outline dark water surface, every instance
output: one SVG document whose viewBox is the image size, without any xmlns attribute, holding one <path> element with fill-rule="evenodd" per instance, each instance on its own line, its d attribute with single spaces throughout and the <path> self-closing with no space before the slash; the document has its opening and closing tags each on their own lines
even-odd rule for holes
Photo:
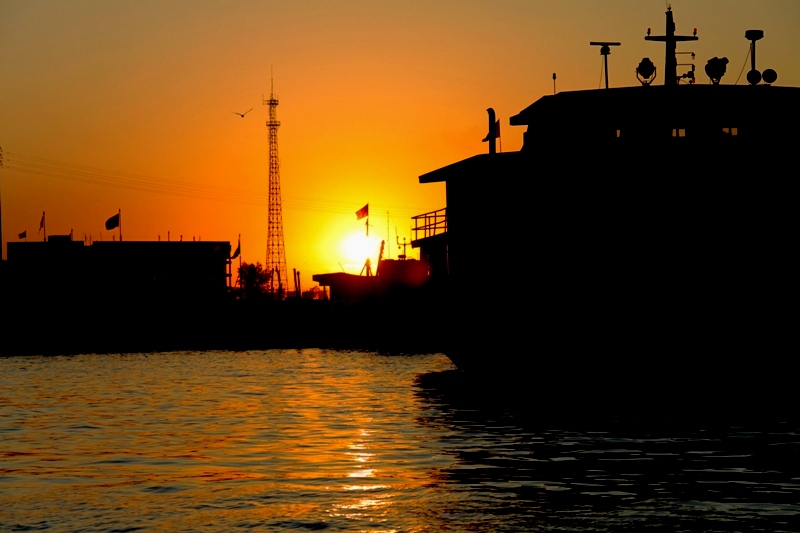
<svg viewBox="0 0 800 533">
<path fill-rule="evenodd" d="M 460 377 L 443 355 L 386 356 L 370 353 L 313 350 L 251 352 L 185 352 L 154 354 L 0 358 L 0 531 L 158 532 L 163 531 L 368 531 L 372 532 L 465 531 L 800 531 L 800 424 L 795 420 L 692 420 L 566 420 L 539 416 L 535 409 L 547 410 L 546 399 L 530 402 L 534 408 L 522 411 L 469 398 L 459 387 Z"/>
</svg>

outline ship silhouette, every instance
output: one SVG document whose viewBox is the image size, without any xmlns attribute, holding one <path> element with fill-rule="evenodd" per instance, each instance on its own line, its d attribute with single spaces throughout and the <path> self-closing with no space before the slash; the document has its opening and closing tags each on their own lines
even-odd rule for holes
<svg viewBox="0 0 800 533">
<path fill-rule="evenodd" d="M 489 151 L 420 175 L 419 183 L 445 182 L 447 208 L 418 217 L 414 246 L 447 288 L 447 319 L 437 326 L 446 343 L 445 354 L 479 387 L 493 385 L 504 394 L 514 390 L 517 403 L 539 410 L 613 411 L 622 407 L 713 415 L 738 411 L 792 410 L 795 403 L 789 365 L 796 343 L 789 311 L 796 300 L 796 208 L 794 148 L 799 141 L 800 88 L 776 86 L 776 72 L 756 70 L 755 47 L 764 32 L 749 29 L 752 62 L 747 85 L 722 83 L 727 58 L 711 58 L 705 69 L 709 81 L 700 84 L 692 71 L 677 72 L 676 44 L 697 37 L 676 35 L 672 9 L 667 10 L 665 35 L 644 38 L 665 43 L 666 57 L 661 73 L 648 57 L 636 67 L 637 86 L 560 92 L 542 97 L 509 119 L 510 125 L 526 127 L 522 149 L 498 154 L 493 143 L 494 112 L 489 108 Z M 476 244 L 483 252 L 480 262 L 475 257 Z"/>
</svg>

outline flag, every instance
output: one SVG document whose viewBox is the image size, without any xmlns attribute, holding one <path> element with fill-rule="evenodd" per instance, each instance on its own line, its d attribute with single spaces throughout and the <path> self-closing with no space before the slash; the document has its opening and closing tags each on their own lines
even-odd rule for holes
<svg viewBox="0 0 800 533">
<path fill-rule="evenodd" d="M 119 213 L 107 219 L 106 223 L 105 221 L 105 226 L 106 230 L 111 230 L 118 227 L 119 225 L 120 219 L 120 215 Z"/>
<path fill-rule="evenodd" d="M 357 221 L 369 215 L 368 208 L 368 204 L 366 204 L 363 208 L 359 209 L 356 213 L 357 217 Z"/>
<path fill-rule="evenodd" d="M 240 254 L 240 238 L 237 247 L 235 251 L 231 257 L 231 259 L 233 259 L 237 258 Z"/>
<path fill-rule="evenodd" d="M 500 136 L 500 122 L 498 119 L 495 123 L 494 132 L 492 132 L 490 128 L 490 130 L 486 137 L 482 140 L 482 142 L 486 142 L 492 139 L 493 138 L 499 138 Z"/>
<path fill-rule="evenodd" d="M 21 239 L 25 239 L 27 236 L 26 230 L 18 234 L 18 238 Z"/>
<path fill-rule="evenodd" d="M 39 231 L 36 233 L 41 232 L 41 231 L 44 227 L 45 223 L 45 212 L 43 212 L 40 223 L 39 227 Z"/>
</svg>

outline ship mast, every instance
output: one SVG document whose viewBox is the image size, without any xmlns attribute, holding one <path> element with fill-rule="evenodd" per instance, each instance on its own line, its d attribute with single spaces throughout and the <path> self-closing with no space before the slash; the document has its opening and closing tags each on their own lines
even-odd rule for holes
<svg viewBox="0 0 800 533">
<path fill-rule="evenodd" d="M 676 46 L 678 41 L 694 41 L 698 40 L 696 34 L 697 30 L 695 28 L 693 36 L 685 36 L 675 35 L 675 25 L 672 12 L 669 6 L 666 15 L 666 26 L 665 35 L 661 36 L 650 36 L 650 31 L 648 28 L 648 34 L 644 40 L 665 42 L 666 53 L 665 58 L 665 75 L 664 86 L 677 86 L 679 79 L 677 72 L 677 67 Z"/>
</svg>

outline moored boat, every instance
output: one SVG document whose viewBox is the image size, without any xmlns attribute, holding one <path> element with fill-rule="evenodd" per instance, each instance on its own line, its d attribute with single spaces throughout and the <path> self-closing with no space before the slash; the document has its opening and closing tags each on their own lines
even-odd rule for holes
<svg viewBox="0 0 800 533">
<path fill-rule="evenodd" d="M 420 183 L 446 182 L 446 232 L 428 232 L 426 223 L 413 243 L 430 264 L 445 264 L 450 288 L 446 354 L 461 370 L 482 380 L 531 392 L 530 398 L 561 398 L 562 404 L 586 405 L 592 402 L 730 409 L 770 403 L 772 407 L 792 405 L 792 384 L 786 373 L 788 358 L 797 348 L 788 309 L 796 299 L 794 244 L 797 235 L 794 149 L 799 140 L 800 88 L 777 86 L 774 70 L 757 71 L 754 58 L 745 85 L 722 83 L 727 59 L 711 58 L 705 68 L 709 83 L 697 83 L 693 73 L 677 74 L 676 43 L 697 37 L 676 35 L 672 11 L 667 10 L 665 35 L 645 38 L 666 43 L 663 85 L 654 85 L 658 72 L 647 57 L 636 68 L 640 86 L 564 92 L 542 97 L 510 119 L 510 126 L 527 126 L 521 151 L 498 153 L 493 145 L 495 117 L 489 109 L 489 151 L 419 176 Z M 487 264 L 500 266 L 499 285 L 477 286 L 473 248 L 488 250 Z M 746 34 L 753 51 L 763 32 L 750 29 Z M 512 289 L 512 279 L 522 279 L 526 290 Z"/>
</svg>

